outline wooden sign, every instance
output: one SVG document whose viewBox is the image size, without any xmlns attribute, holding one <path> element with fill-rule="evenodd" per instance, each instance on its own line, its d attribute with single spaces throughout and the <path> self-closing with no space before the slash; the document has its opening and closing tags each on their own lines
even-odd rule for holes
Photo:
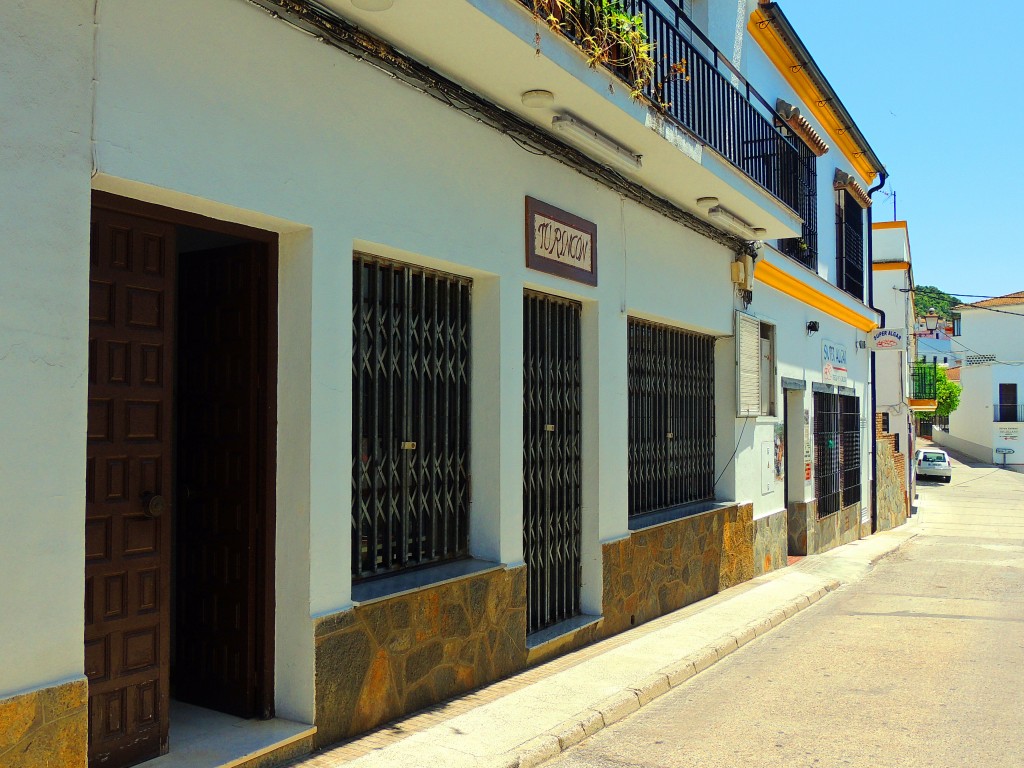
<svg viewBox="0 0 1024 768">
<path fill-rule="evenodd" d="M 526 267 L 592 286 L 597 286 L 597 228 L 595 224 L 528 196 L 526 200 Z"/>
</svg>

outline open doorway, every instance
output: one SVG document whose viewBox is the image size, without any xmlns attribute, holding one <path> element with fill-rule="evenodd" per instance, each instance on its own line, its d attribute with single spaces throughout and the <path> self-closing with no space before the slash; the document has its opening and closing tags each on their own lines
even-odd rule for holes
<svg viewBox="0 0 1024 768">
<path fill-rule="evenodd" d="M 273 611 L 276 365 L 276 235 L 97 193 L 94 199 L 91 262 L 88 471 L 86 515 L 86 672 L 89 679 L 89 763 L 114 767 L 132 765 L 168 752 L 171 699 L 245 718 L 273 717 Z"/>
</svg>

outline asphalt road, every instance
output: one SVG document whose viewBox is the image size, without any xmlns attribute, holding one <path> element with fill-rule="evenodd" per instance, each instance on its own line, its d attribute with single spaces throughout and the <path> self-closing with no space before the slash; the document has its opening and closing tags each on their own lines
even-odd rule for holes
<svg viewBox="0 0 1024 768">
<path fill-rule="evenodd" d="M 698 766 L 705 768 L 748 766 L 859 766 L 1024 768 L 1024 475 L 989 466 L 955 461 L 952 483 L 919 482 L 918 535 L 857 583 L 843 587 L 683 685 L 546 764 L 552 768 L 601 768 Z"/>
</svg>

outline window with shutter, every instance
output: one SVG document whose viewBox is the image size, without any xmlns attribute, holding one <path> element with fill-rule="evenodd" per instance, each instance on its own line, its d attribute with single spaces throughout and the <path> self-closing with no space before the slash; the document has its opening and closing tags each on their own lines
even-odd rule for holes
<svg viewBox="0 0 1024 768">
<path fill-rule="evenodd" d="M 760 323 L 755 317 L 737 311 L 736 317 L 737 413 L 738 417 L 757 416 L 761 414 L 761 340 Z"/>
</svg>

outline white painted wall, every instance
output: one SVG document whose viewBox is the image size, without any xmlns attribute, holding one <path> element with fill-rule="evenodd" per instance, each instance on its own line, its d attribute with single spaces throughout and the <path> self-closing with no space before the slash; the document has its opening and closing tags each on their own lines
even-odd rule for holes
<svg viewBox="0 0 1024 768">
<path fill-rule="evenodd" d="M 734 417 L 732 333 L 734 293 L 729 277 L 730 252 L 549 159 L 524 152 L 506 137 L 271 18 L 244 2 L 99 0 L 95 107 L 95 188 L 281 232 L 277 626 L 277 710 L 283 717 L 312 717 L 312 618 L 351 605 L 349 473 L 351 252 L 357 249 L 474 278 L 473 485 L 471 549 L 476 555 L 515 564 L 522 560 L 522 290 L 529 287 L 579 299 L 584 305 L 584 335 L 592 343 L 584 359 L 584 609 L 600 604 L 599 544 L 627 534 L 627 434 L 626 323 L 630 314 L 717 336 L 718 445 L 722 477 L 722 497 L 753 501 L 758 517 L 783 508 L 783 484 L 762 494 L 760 445 L 772 440 L 781 410 L 746 425 Z M 92 2 L 46 1 L 1 12 L 0 63 L 24 76 L 3 79 L 0 102 L 19 106 L 16 131 L 3 134 L 0 158 L 21 195 L 0 212 L 0 229 L 9 248 L 0 313 L 3 331 L 0 395 L 12 404 L 0 448 L 3 589 L 0 608 L 22 620 L 0 629 L 0 694 L 81 673 L 89 184 L 90 80 L 92 76 Z M 778 375 L 806 379 L 805 407 L 810 408 L 810 383 L 820 379 L 822 337 L 844 344 L 850 353 L 851 379 L 866 412 L 866 353 L 857 351 L 855 330 L 759 285 L 750 311 L 777 326 Z M 523 253 L 524 196 L 532 195 L 597 223 L 600 285 L 594 289 L 525 269 Z M 807 339 L 802 329 L 809 318 L 821 321 L 821 333 Z M 822 215 L 823 241 L 832 229 Z"/>
<path fill-rule="evenodd" d="M 83 675 L 84 526 L 90 152 L 89 142 L 92 64 L 92 0 L 40 0 L 2 4 L 0 13 L 0 175 L 3 191 L 0 219 L 3 273 L 0 289 L 0 451 L 0 613 L 0 696 Z"/>
<path fill-rule="evenodd" d="M 102 0 L 96 146 L 102 185 L 151 199 L 170 189 L 187 195 L 177 203 L 191 209 L 225 206 L 309 227 L 294 249 L 282 244 L 282 320 L 296 338 L 284 371 L 300 400 L 283 406 L 289 437 L 279 439 L 280 463 L 307 480 L 287 492 L 279 529 L 300 564 L 303 539 L 309 550 L 308 584 L 289 567 L 280 569 L 277 603 L 287 607 L 291 625 L 278 627 L 278 694 L 293 717 L 309 717 L 312 699 L 310 618 L 351 605 L 349 566 L 349 467 L 351 253 L 353 248 L 474 277 L 473 482 L 471 551 L 478 556 L 514 564 L 522 561 L 522 290 L 527 286 L 584 301 L 584 334 L 593 341 L 584 360 L 584 610 L 600 608 L 600 543 L 626 535 L 627 450 L 626 322 L 631 314 L 717 335 L 732 334 L 732 286 L 729 277 L 730 252 L 546 158 L 529 154 L 498 133 L 241 3 L 186 0 L 173 5 Z M 524 196 L 532 195 L 598 223 L 599 287 L 591 288 L 526 269 L 523 261 Z M 144 182 L 146 192 L 123 181 Z"/>
<path fill-rule="evenodd" d="M 849 385 L 860 399 L 862 422 L 861 436 L 862 504 L 867 509 L 870 499 L 870 436 L 874 421 L 870 413 L 869 356 L 866 350 L 858 349 L 857 342 L 865 337 L 859 330 L 755 281 L 754 299 L 747 311 L 762 320 L 776 325 L 778 371 L 775 416 L 749 419 L 742 441 L 738 437 L 743 430 L 743 419 L 737 419 L 733 446 L 738 440 L 741 448 L 737 458 L 736 497 L 742 500 L 753 500 L 755 519 L 784 508 L 785 483 L 777 481 L 769 494 L 762 493 L 761 454 L 762 446 L 773 441 L 775 424 L 783 422 L 781 380 L 784 377 L 806 381 L 806 388 L 802 394 L 802 408 L 810 411 L 812 428 L 814 415 L 812 384 L 823 382 L 821 342 L 826 339 L 845 346 L 848 354 Z M 839 300 L 844 300 L 841 292 L 766 246 L 764 256 L 789 271 L 801 274 L 818 289 L 828 292 Z M 790 502 L 814 499 L 813 474 L 812 484 L 803 483 L 803 497 L 799 496 L 800 484 L 791 485 Z M 806 333 L 806 323 L 812 320 L 819 322 L 820 330 L 811 336 Z M 803 414 L 795 412 L 790 418 L 803 420 Z"/>
<path fill-rule="evenodd" d="M 962 391 L 959 407 L 950 415 L 949 432 L 952 436 L 975 443 L 991 447 L 992 404 L 997 401 L 998 395 L 993 399 L 994 372 L 1004 366 L 979 365 L 962 367 L 961 380 Z"/>
<path fill-rule="evenodd" d="M 949 434 L 953 437 L 986 447 L 991 452 L 991 456 L 979 456 L 985 460 L 1001 464 L 1005 461 L 994 449 L 1001 447 L 1013 449 L 1015 453 L 1005 458 L 1007 464 L 1024 464 L 1024 424 L 994 421 L 994 407 L 999 401 L 999 384 L 1017 384 L 1018 402 L 1024 405 L 1024 365 L 997 364 L 967 365 L 961 371 L 961 384 L 963 388 L 959 408 L 950 415 Z"/>
<path fill-rule="evenodd" d="M 997 311 L 979 308 L 961 309 L 961 335 L 953 338 L 954 347 L 965 356 L 969 357 L 976 354 L 993 354 L 999 362 L 1024 362 L 1024 315 L 1024 303 L 1014 305 L 1009 305 L 996 307 Z"/>
</svg>

